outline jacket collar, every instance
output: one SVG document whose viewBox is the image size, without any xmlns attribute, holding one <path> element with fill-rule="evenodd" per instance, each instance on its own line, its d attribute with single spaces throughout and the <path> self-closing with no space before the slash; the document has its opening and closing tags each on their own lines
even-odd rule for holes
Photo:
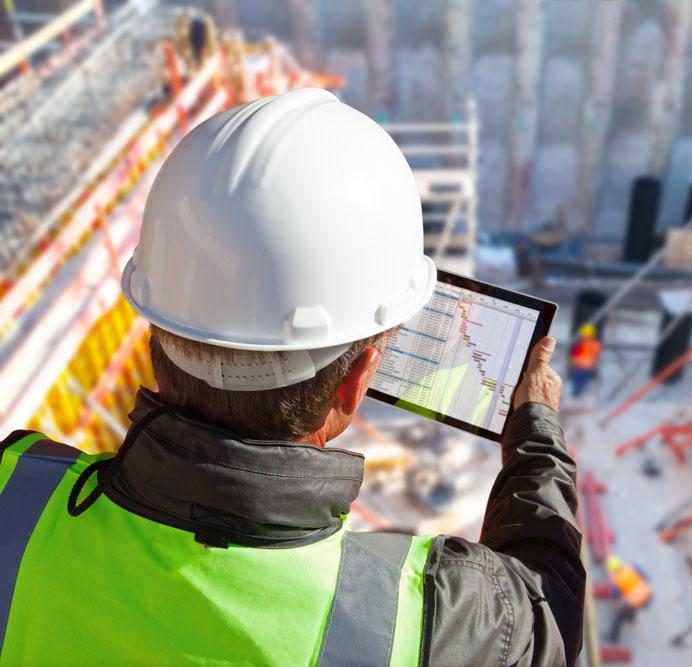
<svg viewBox="0 0 692 667">
<path fill-rule="evenodd" d="M 290 442 L 249 440 L 190 418 L 173 407 L 153 420 L 138 436 L 124 458 L 105 495 L 126 509 L 159 522 L 194 532 L 197 540 L 212 546 L 227 546 L 231 543 L 259 546 L 297 546 L 323 538 L 339 529 L 352 501 L 357 497 L 362 481 L 364 460 L 362 455 L 337 448 L 322 448 L 309 444 Z M 137 394 L 135 407 L 129 418 L 135 423 L 163 404 L 154 393 L 142 388 Z"/>
</svg>

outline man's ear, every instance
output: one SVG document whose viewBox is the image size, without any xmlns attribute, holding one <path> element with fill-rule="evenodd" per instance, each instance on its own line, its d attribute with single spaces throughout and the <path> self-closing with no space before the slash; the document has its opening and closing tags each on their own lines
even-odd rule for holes
<svg viewBox="0 0 692 667">
<path fill-rule="evenodd" d="M 368 346 L 352 364 L 347 374 L 337 389 L 336 394 L 341 403 L 340 408 L 345 415 L 353 415 L 363 399 L 381 359 L 381 353 L 376 347 Z"/>
</svg>

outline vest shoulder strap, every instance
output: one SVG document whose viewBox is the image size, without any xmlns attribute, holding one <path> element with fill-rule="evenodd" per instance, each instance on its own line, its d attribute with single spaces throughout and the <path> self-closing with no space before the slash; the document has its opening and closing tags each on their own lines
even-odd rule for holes
<svg viewBox="0 0 692 667">
<path fill-rule="evenodd" d="M 8 620 L 10 605 L 21 561 L 34 529 L 45 507 L 68 467 L 74 463 L 80 451 L 62 443 L 54 442 L 41 433 L 33 431 L 15 431 L 0 444 L 0 514 L 3 518 L 3 538 L 0 542 L 0 570 L 4 574 L 0 579 L 0 648 L 3 642 Z"/>
<path fill-rule="evenodd" d="M 34 477 L 49 478 L 59 473 L 64 473 L 65 469 L 75 461 L 81 452 L 77 449 L 65 444 L 54 441 L 38 431 L 21 430 L 10 433 L 0 444 L 0 494 L 19 471 L 19 480 L 27 476 L 23 471 L 30 468 L 34 470 Z"/>
<path fill-rule="evenodd" d="M 361 533 L 345 531 L 335 594 L 318 664 L 322 667 L 337 665 L 388 665 L 391 656 L 396 620 L 400 574 L 411 544 L 412 536 L 392 533 Z"/>
</svg>

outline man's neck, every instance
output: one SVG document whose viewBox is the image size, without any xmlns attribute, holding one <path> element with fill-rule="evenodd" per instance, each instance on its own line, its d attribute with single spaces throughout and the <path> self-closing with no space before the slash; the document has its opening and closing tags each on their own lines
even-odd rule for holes
<svg viewBox="0 0 692 667">
<path fill-rule="evenodd" d="M 297 442 L 312 444 L 319 447 L 326 447 L 328 442 L 343 432 L 350 423 L 350 418 L 347 422 L 342 414 L 333 409 L 330 410 L 322 426 L 311 433 L 296 439 Z"/>
</svg>

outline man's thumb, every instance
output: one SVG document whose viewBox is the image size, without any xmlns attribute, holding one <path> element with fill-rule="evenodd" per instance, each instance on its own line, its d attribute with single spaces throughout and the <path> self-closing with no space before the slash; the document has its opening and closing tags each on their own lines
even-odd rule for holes
<svg viewBox="0 0 692 667">
<path fill-rule="evenodd" d="M 548 365 L 551 359 L 556 344 L 556 340 L 553 337 L 547 336 L 539 340 L 534 347 L 530 355 L 528 367 L 530 369 L 542 366 Z"/>
</svg>

